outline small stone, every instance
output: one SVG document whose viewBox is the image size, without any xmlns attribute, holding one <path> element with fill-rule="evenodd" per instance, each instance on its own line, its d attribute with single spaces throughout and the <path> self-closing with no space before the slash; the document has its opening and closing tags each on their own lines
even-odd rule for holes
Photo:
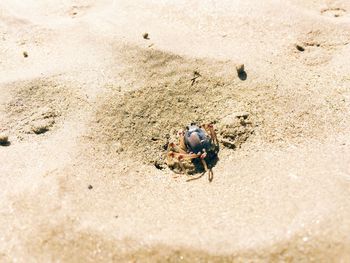
<svg viewBox="0 0 350 263">
<path fill-rule="evenodd" d="M 27 51 L 24 51 L 23 53 L 23 57 L 27 58 L 28 56 L 28 55 Z"/>
<path fill-rule="evenodd" d="M 0 144 L 3 145 L 9 144 L 8 143 L 8 135 L 5 133 L 0 133 Z"/>
<path fill-rule="evenodd" d="M 94 186 L 90 185 L 88 187 L 89 190 L 93 189 L 93 187 Z"/>
<path fill-rule="evenodd" d="M 245 73 L 244 64 L 239 64 L 237 65 L 236 66 L 236 70 L 238 74 L 242 74 L 244 71 Z"/>
<path fill-rule="evenodd" d="M 148 40 L 149 38 L 149 34 L 147 33 L 145 33 L 141 36 L 143 36 L 143 38 Z"/>
<path fill-rule="evenodd" d="M 239 64 L 235 66 L 237 67 L 236 68 L 237 74 L 240 79 L 240 80 L 245 81 L 247 78 L 247 74 L 245 70 L 244 64 Z"/>
<path fill-rule="evenodd" d="M 32 131 L 36 134 L 41 134 L 47 132 L 52 125 L 54 124 L 54 120 L 50 119 L 42 119 L 44 120 L 39 120 L 35 122 L 34 123 L 32 126 Z"/>
<path fill-rule="evenodd" d="M 32 126 L 32 131 L 36 134 L 41 134 L 46 132 L 47 130 L 48 132 L 48 127 L 44 126 L 34 126 L 33 128 Z"/>
<path fill-rule="evenodd" d="M 296 46 L 297 50 L 301 52 L 305 51 L 305 48 L 303 46 L 296 44 Z"/>
</svg>

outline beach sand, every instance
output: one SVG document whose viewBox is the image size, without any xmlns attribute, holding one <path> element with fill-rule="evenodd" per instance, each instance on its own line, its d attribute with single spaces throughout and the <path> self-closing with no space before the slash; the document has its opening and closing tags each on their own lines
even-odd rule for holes
<svg viewBox="0 0 350 263">
<path fill-rule="evenodd" d="M 0 2 L 0 132 L 5 140 L 0 147 L 0 262 L 284 262 L 350 262 L 350 3 L 346 0 L 185 1 L 67 0 L 14 0 Z M 176 177 L 164 164 L 165 144 L 182 128 L 192 122 L 202 123 L 213 122 L 219 135 L 226 119 L 235 119 L 240 111 L 248 115 L 249 125 L 240 127 L 234 150 L 221 145 L 218 163 L 213 167 L 214 179 L 210 184 L 206 176 L 188 183 L 185 176 Z M 244 63 L 245 73 L 238 76 L 235 68 Z M 190 81 L 198 72 L 200 77 Z"/>
</svg>

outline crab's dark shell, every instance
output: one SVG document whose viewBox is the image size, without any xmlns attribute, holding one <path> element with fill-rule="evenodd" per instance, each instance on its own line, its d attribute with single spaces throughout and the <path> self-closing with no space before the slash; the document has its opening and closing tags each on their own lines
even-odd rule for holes
<svg viewBox="0 0 350 263">
<path fill-rule="evenodd" d="M 188 149 L 188 151 L 196 154 L 201 153 L 205 152 L 204 151 L 208 152 L 212 146 L 211 139 L 205 132 L 205 131 L 197 126 L 193 125 L 190 125 L 184 135 L 186 145 Z"/>
</svg>

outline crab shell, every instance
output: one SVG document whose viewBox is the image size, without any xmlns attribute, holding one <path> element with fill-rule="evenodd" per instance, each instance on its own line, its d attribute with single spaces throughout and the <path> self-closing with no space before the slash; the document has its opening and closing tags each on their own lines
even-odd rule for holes
<svg viewBox="0 0 350 263">
<path fill-rule="evenodd" d="M 179 132 L 179 144 L 171 143 L 168 144 L 168 151 L 166 161 L 167 166 L 176 173 L 186 173 L 187 175 L 195 173 L 203 168 L 211 174 L 213 172 L 208 171 L 207 162 L 209 163 L 216 160 L 217 154 L 219 150 L 219 145 L 214 131 L 212 125 L 197 126 L 197 125 L 192 124 L 187 127 L 185 131 L 181 130 Z"/>
<path fill-rule="evenodd" d="M 190 125 L 184 135 L 185 142 L 187 149 L 188 147 L 188 152 L 192 152 L 193 153 L 198 154 L 209 151 L 211 147 L 211 137 L 207 136 L 204 130 L 195 125 Z"/>
</svg>

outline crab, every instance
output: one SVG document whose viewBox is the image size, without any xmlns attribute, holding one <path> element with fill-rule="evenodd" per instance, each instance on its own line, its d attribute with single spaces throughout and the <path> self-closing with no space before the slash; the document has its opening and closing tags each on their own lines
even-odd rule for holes
<svg viewBox="0 0 350 263">
<path fill-rule="evenodd" d="M 185 130 L 180 130 L 178 133 L 179 141 L 177 145 L 173 142 L 168 144 L 167 151 L 166 164 L 176 172 L 186 174 L 188 181 L 197 179 L 201 177 L 206 173 L 208 173 L 208 179 L 210 183 L 213 179 L 213 173 L 211 168 L 209 168 L 207 162 L 209 162 L 216 158 L 219 150 L 219 142 L 218 140 L 212 124 L 206 124 L 199 126 L 192 123 L 191 125 L 187 126 Z M 195 164 L 199 159 L 205 171 L 198 176 L 190 175 L 197 170 Z"/>
</svg>

